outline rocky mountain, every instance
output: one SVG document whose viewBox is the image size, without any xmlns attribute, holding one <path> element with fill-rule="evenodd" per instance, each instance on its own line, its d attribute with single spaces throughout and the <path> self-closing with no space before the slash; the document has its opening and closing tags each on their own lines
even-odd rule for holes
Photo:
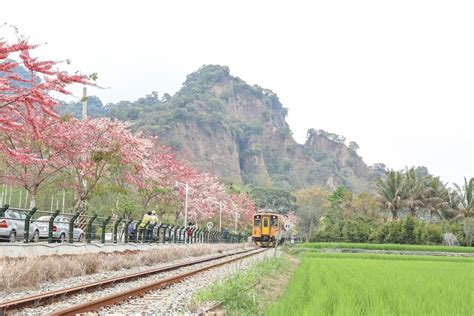
<svg viewBox="0 0 474 316">
<path fill-rule="evenodd" d="M 248 84 L 241 79 L 231 75 L 227 67 L 215 65 L 206 65 L 188 76 L 181 89 L 173 96 L 165 94 L 161 97 L 155 92 L 134 102 L 125 101 L 107 105 L 108 110 L 105 115 L 132 122 L 134 129 L 158 136 L 165 143 L 175 148 L 179 156 L 201 170 L 216 174 L 225 182 L 252 184 L 256 186 L 293 190 L 312 185 L 326 186 L 331 189 L 341 185 L 353 190 L 358 191 L 370 189 L 374 178 L 379 176 L 380 172 L 369 168 L 357 154 L 355 148 L 346 146 L 343 137 L 320 130 L 309 129 L 306 142 L 302 145 L 296 142 L 286 121 L 287 109 L 283 107 L 276 94 L 270 90 Z"/>
</svg>

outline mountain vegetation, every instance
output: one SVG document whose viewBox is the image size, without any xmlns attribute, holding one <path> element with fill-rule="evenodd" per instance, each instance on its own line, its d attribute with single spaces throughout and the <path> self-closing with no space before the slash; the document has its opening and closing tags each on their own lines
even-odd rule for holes
<svg viewBox="0 0 474 316">
<path fill-rule="evenodd" d="M 179 157 L 187 161 L 199 169 L 215 174 L 226 183 L 246 184 L 266 188 L 282 189 L 291 191 L 313 185 L 323 186 L 332 189 L 342 185 L 356 192 L 373 189 L 373 180 L 379 177 L 386 170 L 369 168 L 357 154 L 358 145 L 354 141 L 347 145 L 343 136 L 320 130 L 309 129 L 305 144 L 297 144 L 286 121 L 288 110 L 284 108 L 276 94 L 270 90 L 248 84 L 240 78 L 232 76 L 228 68 L 216 65 L 206 65 L 188 76 L 181 89 L 173 96 L 166 93 L 162 96 L 154 92 L 133 102 L 124 101 L 97 108 L 99 101 L 94 97 L 92 116 L 99 115 L 130 122 L 133 130 L 159 137 L 161 141 L 175 149 Z M 66 104 L 60 110 L 77 115 L 81 105 Z"/>
</svg>

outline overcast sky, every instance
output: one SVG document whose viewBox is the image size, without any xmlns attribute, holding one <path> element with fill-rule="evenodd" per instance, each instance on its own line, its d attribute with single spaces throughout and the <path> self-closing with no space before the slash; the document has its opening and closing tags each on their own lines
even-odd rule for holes
<svg viewBox="0 0 474 316">
<path fill-rule="evenodd" d="M 86 73 L 98 72 L 100 84 L 111 89 L 89 91 L 107 103 L 122 100 L 134 100 L 153 91 L 173 93 L 179 89 L 186 76 L 204 64 L 219 64 L 228 66 L 233 74 L 248 82 L 273 90 L 289 110 L 288 122 L 298 142 L 304 142 L 307 128 L 322 129 L 345 136 L 348 141 L 356 141 L 360 147 L 359 153 L 368 164 L 383 162 L 392 168 L 400 169 L 406 166 L 423 165 L 446 181 L 461 183 L 463 179 L 474 175 L 474 40 L 474 1 L 292 1 L 139 1 L 38 1 L 4 0 L 0 6 L 0 21 L 15 25 L 34 42 L 48 42 L 36 51 L 43 58 L 72 60 L 74 67 Z M 79 86 L 74 94 L 80 95 Z"/>
</svg>

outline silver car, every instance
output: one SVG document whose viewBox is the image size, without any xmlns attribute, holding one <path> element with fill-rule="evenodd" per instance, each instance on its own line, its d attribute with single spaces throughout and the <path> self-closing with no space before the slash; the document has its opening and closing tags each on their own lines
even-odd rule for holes
<svg viewBox="0 0 474 316">
<path fill-rule="evenodd" d="M 0 218 L 0 239 L 4 240 L 6 239 L 11 242 L 15 242 L 17 240 L 23 240 L 25 231 L 25 221 L 27 214 L 21 210 L 11 209 L 7 209 L 4 214 L 2 218 Z M 30 222 L 29 237 L 31 241 L 37 242 L 39 239 L 39 230 L 38 226 L 34 223 Z"/>
<path fill-rule="evenodd" d="M 60 242 L 64 242 L 68 240 L 69 232 L 70 218 L 65 216 L 60 216 L 55 217 L 53 224 L 52 231 L 52 235 L 53 239 Z M 41 216 L 33 222 L 38 226 L 39 232 L 39 238 L 48 238 L 49 223 L 51 216 Z M 83 230 L 77 227 L 74 227 L 73 232 L 73 241 L 77 241 L 80 242 L 84 241 L 84 237 L 85 235 Z"/>
</svg>

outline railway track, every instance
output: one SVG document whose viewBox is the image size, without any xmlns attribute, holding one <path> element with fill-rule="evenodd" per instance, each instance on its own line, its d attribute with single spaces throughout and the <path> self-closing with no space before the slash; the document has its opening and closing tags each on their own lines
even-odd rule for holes
<svg viewBox="0 0 474 316">
<path fill-rule="evenodd" d="M 80 304 L 54 313 L 53 315 L 72 315 L 97 310 L 103 307 L 112 305 L 125 300 L 142 295 L 147 292 L 165 287 L 180 281 L 198 273 L 242 259 L 259 253 L 265 250 L 261 249 L 252 249 L 232 253 L 215 256 L 208 258 L 195 260 L 188 262 L 148 270 L 123 276 L 111 278 L 50 292 L 40 294 L 5 302 L 0 304 L 0 316 L 6 315 L 8 313 L 22 308 L 33 307 L 33 308 L 44 305 L 48 305 L 58 301 L 64 301 L 67 297 L 78 294 L 97 291 L 114 285 L 118 283 L 133 281 L 161 273 L 175 270 L 186 267 L 214 261 L 228 257 L 237 255 L 237 257 L 224 261 L 209 265 L 181 274 L 152 282 L 148 284 L 115 294 L 94 300 L 84 304 Z"/>
</svg>

